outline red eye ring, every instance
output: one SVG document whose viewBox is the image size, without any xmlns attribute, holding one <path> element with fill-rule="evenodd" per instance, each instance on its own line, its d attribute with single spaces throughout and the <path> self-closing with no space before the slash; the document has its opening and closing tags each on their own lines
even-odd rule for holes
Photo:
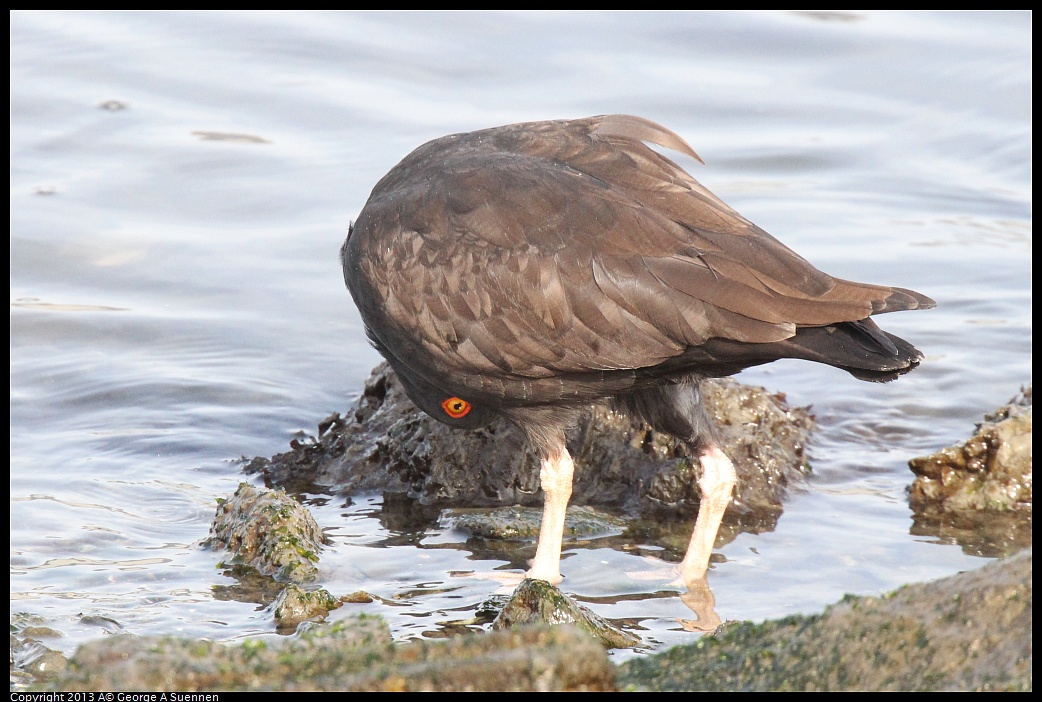
<svg viewBox="0 0 1042 702">
<path fill-rule="evenodd" d="M 440 403 L 443 409 L 452 419 L 459 419 L 467 415 L 471 411 L 472 406 L 469 402 L 457 397 L 451 397 Z"/>
</svg>

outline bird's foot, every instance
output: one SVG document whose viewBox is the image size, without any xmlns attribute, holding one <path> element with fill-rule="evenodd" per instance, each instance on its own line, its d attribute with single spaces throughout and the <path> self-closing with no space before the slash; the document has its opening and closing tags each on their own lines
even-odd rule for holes
<svg viewBox="0 0 1042 702">
<path fill-rule="evenodd" d="M 525 579 L 543 580 L 553 585 L 557 585 L 561 583 L 564 578 L 557 569 L 548 570 L 540 569 L 534 565 L 525 575 Z"/>
</svg>

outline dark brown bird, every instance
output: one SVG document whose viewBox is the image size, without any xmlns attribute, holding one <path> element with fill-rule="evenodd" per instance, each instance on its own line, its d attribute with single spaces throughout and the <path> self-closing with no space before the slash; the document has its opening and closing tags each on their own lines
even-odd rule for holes
<svg viewBox="0 0 1042 702">
<path fill-rule="evenodd" d="M 654 122 L 634 116 L 610 115 L 580 119 L 517 124 L 439 138 L 414 150 L 377 184 L 341 250 L 344 276 L 373 344 L 391 364 L 415 404 L 436 419 L 458 428 L 482 428 L 500 414 L 521 428 L 540 454 L 545 506 L 536 556 L 528 576 L 557 583 L 565 510 L 571 493 L 573 465 L 565 445 L 564 430 L 590 403 L 608 402 L 689 444 L 700 460 L 702 502 L 681 573 L 688 583 L 704 577 L 715 536 L 735 482 L 735 469 L 720 449 L 699 393 L 699 381 L 785 358 L 805 359 L 838 367 L 863 380 L 888 381 L 914 368 L 923 356 L 914 346 L 880 329 L 869 317 L 880 312 L 934 308 L 934 301 L 912 290 L 851 282 L 828 276 L 725 204 L 671 160 L 648 147 L 646 141 L 701 159 L 681 137 Z"/>
</svg>

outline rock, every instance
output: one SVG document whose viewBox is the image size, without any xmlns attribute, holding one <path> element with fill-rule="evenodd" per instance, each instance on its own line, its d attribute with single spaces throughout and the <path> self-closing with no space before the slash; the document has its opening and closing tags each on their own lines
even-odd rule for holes
<svg viewBox="0 0 1042 702">
<path fill-rule="evenodd" d="M 554 586 L 543 580 L 525 579 L 514 592 L 509 601 L 492 624 L 492 630 L 513 628 L 534 623 L 545 623 L 549 625 L 572 624 L 601 643 L 606 648 L 629 648 L 641 643 L 640 638 L 616 628 L 606 620 L 574 601 Z"/>
<path fill-rule="evenodd" d="M 296 585 L 289 585 L 270 606 L 277 626 L 280 630 L 294 629 L 301 623 L 305 621 L 318 621 L 325 618 L 329 612 L 338 608 L 342 605 L 341 601 L 323 589 L 307 591 Z"/>
<path fill-rule="evenodd" d="M 456 431 L 422 414 L 410 403 L 393 372 L 384 364 L 375 370 L 354 410 L 347 415 L 334 414 L 319 425 L 318 437 L 291 443 L 291 451 L 269 459 L 255 458 L 244 467 L 247 472 L 261 472 L 272 484 L 338 492 L 377 491 L 406 494 L 422 504 L 443 507 L 468 506 L 542 505 L 537 461 L 519 432 L 505 421 L 477 431 Z M 577 464 L 572 503 L 608 507 L 633 516 L 653 516 L 670 521 L 679 515 L 694 516 L 700 496 L 697 480 L 700 467 L 685 445 L 603 408 L 596 408 L 568 435 L 569 449 Z M 737 467 L 739 491 L 724 523 L 754 531 L 774 528 L 786 489 L 805 475 L 804 448 L 813 420 L 806 410 L 789 408 L 782 397 L 726 379 L 705 381 L 703 391 L 709 411 L 721 432 L 724 448 Z"/>
<path fill-rule="evenodd" d="M 323 542 L 322 532 L 308 510 L 283 492 L 256 488 L 242 482 L 233 497 L 220 501 L 209 536 L 203 546 L 216 549 L 227 549 L 232 553 L 229 564 L 249 566 L 262 575 L 270 576 L 282 582 L 305 583 L 315 579 L 318 554 Z"/>
<path fill-rule="evenodd" d="M 62 638 L 62 633 L 45 624 L 43 618 L 36 615 L 25 613 L 13 613 L 10 619 L 10 661 L 12 690 L 17 686 L 27 686 L 34 683 L 43 683 L 54 679 L 67 669 L 68 662 L 63 654 L 44 645 L 39 639 Z"/>
<path fill-rule="evenodd" d="M 971 438 L 964 443 L 946 448 L 932 455 L 912 459 L 909 464 L 916 477 L 908 495 L 915 514 L 914 533 L 933 535 L 955 539 L 969 551 L 986 555 L 1002 555 L 1031 544 L 1032 504 L 1032 422 L 1031 389 L 1029 388 L 984 420 Z"/>
<path fill-rule="evenodd" d="M 623 689 L 662 691 L 785 691 L 1032 690 L 1032 555 L 1030 550 L 972 572 L 962 573 L 932 583 L 908 585 L 885 597 L 847 597 L 820 615 L 790 617 L 760 624 L 744 623 L 725 625 L 714 636 L 704 636 L 694 643 L 621 665 L 618 680 Z"/>
<path fill-rule="evenodd" d="M 393 645 L 385 623 L 376 617 L 356 617 L 331 626 L 311 629 L 299 638 L 273 643 L 250 641 L 232 647 L 213 642 L 171 638 L 109 637 L 80 647 L 65 674 L 50 689 L 69 691 L 228 691 L 241 690 L 344 691 L 614 691 L 615 670 L 598 644 L 573 627 L 528 627 L 485 635 L 467 635 L 439 642 L 418 641 Z"/>
</svg>

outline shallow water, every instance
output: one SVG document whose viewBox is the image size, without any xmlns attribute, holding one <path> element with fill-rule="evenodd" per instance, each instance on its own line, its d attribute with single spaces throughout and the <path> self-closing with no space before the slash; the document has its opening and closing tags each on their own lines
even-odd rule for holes
<svg viewBox="0 0 1042 702">
<path fill-rule="evenodd" d="M 331 412 L 348 409 L 378 356 L 366 343 L 336 260 L 346 229 L 379 177 L 419 143 L 444 134 L 518 121 L 620 112 L 647 116 L 684 135 L 709 165 L 681 162 L 723 199 L 832 275 L 919 289 L 938 300 L 938 310 L 887 316 L 884 328 L 914 342 L 928 357 L 922 368 L 890 385 L 863 384 L 836 370 L 790 361 L 742 373 L 740 379 L 786 393 L 793 404 L 812 405 L 819 421 L 808 488 L 791 496 L 775 532 L 742 535 L 723 548 L 710 580 L 722 618 L 757 620 L 819 609 L 846 593 L 870 594 L 980 566 L 984 560 L 940 539 L 910 536 L 907 459 L 966 437 L 981 414 L 1006 401 L 1031 377 L 1031 15 L 1027 13 L 311 13 L 131 13 L 14 12 L 11 21 L 11 611 L 37 613 L 66 636 L 47 645 L 65 650 L 110 631 L 201 636 L 224 640 L 273 635 L 272 618 L 255 603 L 233 599 L 214 553 L 200 550 L 218 499 L 242 481 L 236 458 L 276 453 Z M 308 502 L 333 541 L 322 560 L 323 585 L 338 595 L 362 588 L 383 599 L 338 610 L 380 613 L 399 637 L 434 636 L 466 624 L 482 601 L 502 589 L 494 581 L 451 574 L 494 571 L 505 563 L 473 553 L 455 533 L 381 521 L 380 497 L 312 498 Z M 647 566 L 633 554 L 593 544 L 566 550 L 564 587 L 599 613 L 636 629 L 651 650 L 691 639 L 675 620 L 688 615 L 674 590 L 625 575 Z"/>
</svg>

